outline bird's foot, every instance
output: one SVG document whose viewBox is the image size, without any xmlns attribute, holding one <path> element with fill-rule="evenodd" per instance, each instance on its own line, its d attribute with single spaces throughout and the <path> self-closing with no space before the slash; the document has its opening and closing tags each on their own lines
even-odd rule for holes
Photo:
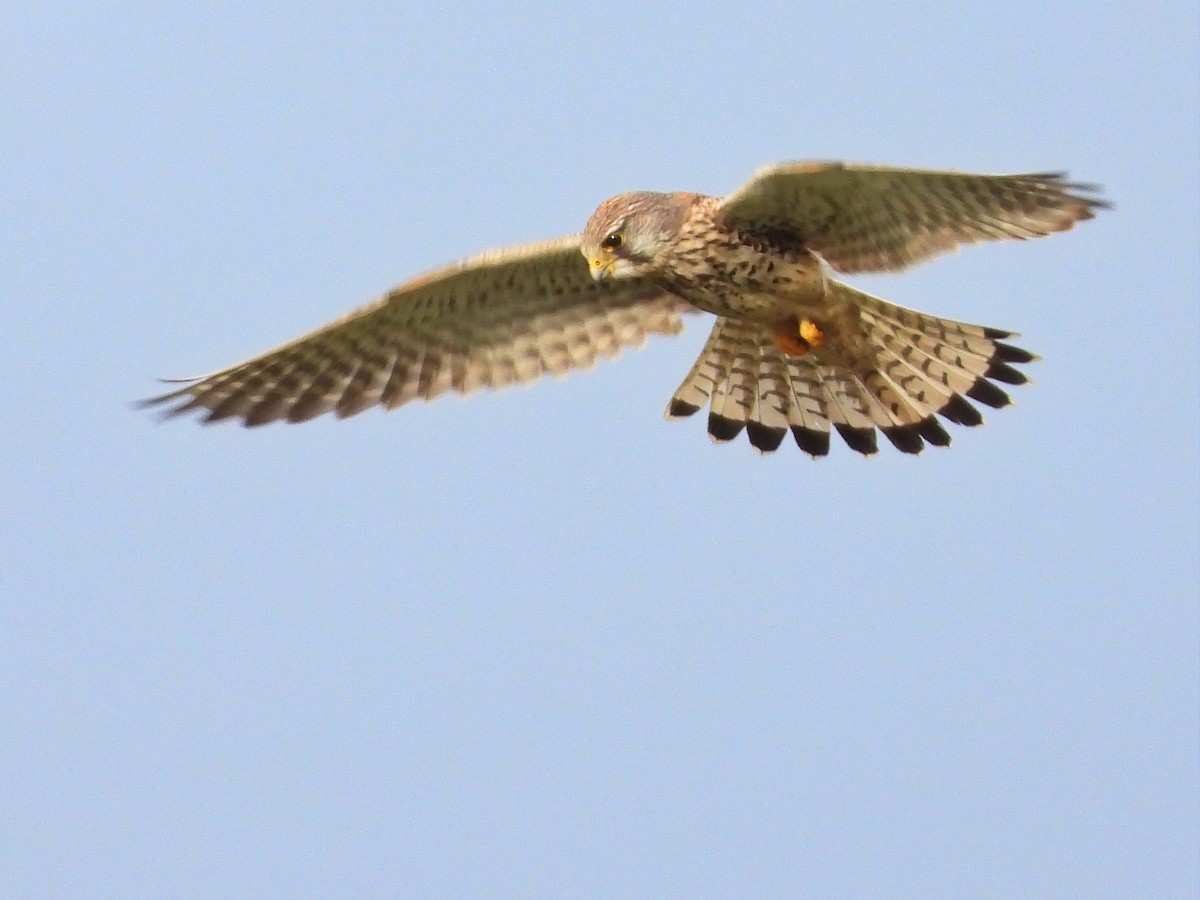
<svg viewBox="0 0 1200 900">
<path fill-rule="evenodd" d="M 792 356 L 801 356 L 822 346 L 826 339 L 824 332 L 812 320 L 805 317 L 789 317 L 773 333 L 774 343 L 786 354 Z"/>
</svg>

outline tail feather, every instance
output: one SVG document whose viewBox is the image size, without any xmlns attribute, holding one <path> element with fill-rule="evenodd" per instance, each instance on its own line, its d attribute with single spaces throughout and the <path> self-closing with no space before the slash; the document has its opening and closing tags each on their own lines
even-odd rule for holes
<svg viewBox="0 0 1200 900">
<path fill-rule="evenodd" d="M 788 422 L 795 441 L 800 448 L 814 457 L 827 455 L 830 445 L 829 424 L 826 410 L 828 405 L 824 393 L 824 386 L 817 368 L 789 358 L 782 360 L 778 368 L 790 391 L 791 403 L 787 410 Z"/>
<path fill-rule="evenodd" d="M 708 432 L 715 442 L 728 442 L 745 430 L 753 447 L 766 454 L 777 449 L 790 429 L 797 446 L 816 458 L 829 453 L 831 431 L 836 431 L 852 449 L 869 456 L 877 451 L 877 430 L 903 453 L 920 453 L 926 444 L 948 446 L 951 438 L 937 417 L 970 427 L 984 422 L 971 400 L 997 409 L 1012 403 L 1007 393 L 993 382 L 1018 385 L 1029 380 L 1016 366 L 1037 360 L 1035 355 L 1003 341 L 1010 332 L 935 317 L 900 307 L 836 282 L 831 286 L 858 309 L 862 332 L 855 351 L 838 345 L 791 357 L 777 347 L 767 326 L 719 316 L 697 361 L 668 404 L 667 419 L 684 418 L 709 405 Z"/>
<path fill-rule="evenodd" d="M 710 407 L 709 433 L 716 442 L 724 442 L 734 439 L 742 431 L 755 407 L 759 392 L 758 369 L 759 348 L 749 342 L 743 342 L 736 345 L 725 369 L 725 377 L 716 385 Z"/>
<path fill-rule="evenodd" d="M 875 425 L 869 399 L 869 393 L 862 388 L 855 373 L 847 368 L 820 365 L 817 370 L 821 378 L 826 397 L 826 413 L 832 425 L 851 448 L 865 455 L 872 455 L 878 451 L 875 433 Z"/>
<path fill-rule="evenodd" d="M 753 447 L 764 453 L 774 452 L 779 446 L 789 431 L 790 421 L 788 412 L 791 390 L 790 384 L 778 363 L 760 353 L 758 361 L 758 390 L 754 391 L 754 402 L 747 421 L 747 435 Z"/>
<path fill-rule="evenodd" d="M 670 401 L 665 415 L 668 420 L 685 418 L 697 412 L 709 403 L 714 388 L 728 376 L 722 359 L 731 354 L 736 346 L 749 338 L 741 331 L 747 323 L 719 317 L 691 370 Z"/>
</svg>

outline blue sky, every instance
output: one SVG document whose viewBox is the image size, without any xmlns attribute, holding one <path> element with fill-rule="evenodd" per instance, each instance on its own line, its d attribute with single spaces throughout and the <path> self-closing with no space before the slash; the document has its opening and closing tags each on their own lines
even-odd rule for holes
<svg viewBox="0 0 1200 900">
<path fill-rule="evenodd" d="M 683 13 L 624 3 L 387 6 L 349 2 L 336 5 L 8 4 L 0 43 L 0 275 L 4 396 L 0 659 L 0 892 L 7 896 L 1189 896 L 1200 881 L 1200 724 L 1197 32 L 1196 4 L 991 4 L 692 4 Z M 586 374 L 510 392 L 257 431 L 154 420 L 128 403 L 157 389 L 150 376 L 193 374 L 226 365 L 325 322 L 414 274 L 489 246 L 576 232 L 603 198 L 631 188 L 728 192 L 768 160 L 840 159 L 997 172 L 1060 169 L 1103 186 L 1117 207 L 1064 236 L 968 250 L 896 277 L 852 280 L 902 305 L 1022 332 L 1036 382 L 948 450 L 862 459 L 841 446 L 819 463 L 790 448 L 762 459 L 744 442 L 712 447 L 699 420 L 665 424 L 661 410 L 703 343 L 706 322 Z"/>
</svg>

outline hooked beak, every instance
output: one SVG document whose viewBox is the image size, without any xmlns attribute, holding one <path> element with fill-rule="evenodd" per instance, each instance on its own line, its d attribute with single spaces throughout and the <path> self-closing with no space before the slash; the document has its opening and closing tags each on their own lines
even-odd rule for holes
<svg viewBox="0 0 1200 900">
<path fill-rule="evenodd" d="M 603 259 L 589 258 L 588 263 L 591 276 L 595 282 L 602 283 L 610 274 L 615 264 L 615 260 L 607 260 Z"/>
</svg>

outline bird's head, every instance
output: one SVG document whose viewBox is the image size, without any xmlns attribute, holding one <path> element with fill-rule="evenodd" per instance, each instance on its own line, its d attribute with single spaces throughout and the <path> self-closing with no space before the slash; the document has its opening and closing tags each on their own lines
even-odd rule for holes
<svg viewBox="0 0 1200 900">
<path fill-rule="evenodd" d="M 581 251 L 587 261 L 592 276 L 598 283 L 611 279 L 650 278 L 660 271 L 663 251 L 673 243 L 688 212 L 694 195 L 635 192 L 619 195 L 603 202 L 592 215 L 586 226 L 581 239 Z"/>
</svg>

